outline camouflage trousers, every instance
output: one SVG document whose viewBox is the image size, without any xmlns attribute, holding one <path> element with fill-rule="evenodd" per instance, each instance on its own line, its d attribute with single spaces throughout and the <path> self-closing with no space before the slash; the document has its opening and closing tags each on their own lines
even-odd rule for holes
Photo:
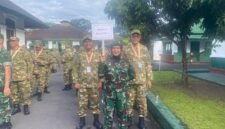
<svg viewBox="0 0 225 129">
<path fill-rule="evenodd" d="M 104 97 L 105 106 L 104 111 L 104 129 L 112 129 L 113 121 L 114 112 L 116 111 L 116 114 L 118 119 L 118 123 L 119 129 L 128 129 L 127 124 L 127 101 L 126 92 L 118 92 L 114 91 L 113 93 L 112 91 L 112 95 L 108 96 L 105 94 L 103 95 Z"/>
<path fill-rule="evenodd" d="M 146 117 L 147 115 L 147 102 L 145 93 L 146 89 L 146 85 L 144 84 L 133 84 L 131 85 L 130 86 L 128 92 L 128 110 L 127 112 L 129 117 L 132 117 L 133 115 L 133 110 L 134 104 L 138 104 L 134 106 L 138 107 L 138 111 L 139 117 Z"/>
<path fill-rule="evenodd" d="M 9 122 L 11 117 L 11 113 L 10 104 L 9 102 L 10 98 L 9 97 L 5 97 L 3 93 L 1 91 L 0 94 L 0 123 L 7 122 Z"/>
<path fill-rule="evenodd" d="M 45 84 L 45 74 L 35 74 L 33 80 L 34 78 L 33 82 L 34 84 L 32 85 L 36 87 L 34 88 L 37 88 L 37 92 L 42 93 L 44 92 Z"/>
<path fill-rule="evenodd" d="M 72 69 L 63 68 L 65 69 L 63 69 L 64 79 L 64 83 L 65 85 L 70 84 L 72 84 L 73 83 L 72 78 Z"/>
<path fill-rule="evenodd" d="M 48 87 L 48 84 L 51 71 L 47 71 L 45 74 L 45 79 L 44 82 L 45 80 L 44 84 L 45 82 L 45 87 Z"/>
<path fill-rule="evenodd" d="M 12 95 L 11 96 L 13 105 L 14 104 L 30 105 L 31 103 L 30 97 L 31 95 L 31 90 L 30 81 L 13 81 L 11 84 L 11 91 Z"/>
<path fill-rule="evenodd" d="M 79 117 L 85 117 L 87 112 L 88 106 L 89 103 L 90 105 L 90 109 L 91 109 L 93 114 L 98 114 L 100 113 L 99 100 L 99 93 L 96 85 L 95 84 L 94 88 L 81 88 L 79 91 L 79 96 L 78 94 L 79 100 L 79 111 L 78 113 Z"/>
</svg>

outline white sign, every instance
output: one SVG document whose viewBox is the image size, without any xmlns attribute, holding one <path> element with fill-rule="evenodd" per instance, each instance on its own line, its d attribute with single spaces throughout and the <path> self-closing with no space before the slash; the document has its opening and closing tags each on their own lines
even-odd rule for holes
<svg viewBox="0 0 225 129">
<path fill-rule="evenodd" d="M 102 24 L 92 24 L 92 39 L 95 40 L 112 40 L 114 38 L 113 29 L 113 24 L 108 23 L 104 23 Z"/>
</svg>

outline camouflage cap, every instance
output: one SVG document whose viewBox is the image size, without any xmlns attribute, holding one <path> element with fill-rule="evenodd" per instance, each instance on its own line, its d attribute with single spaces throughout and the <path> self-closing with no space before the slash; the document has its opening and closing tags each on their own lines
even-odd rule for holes
<svg viewBox="0 0 225 129">
<path fill-rule="evenodd" d="M 2 35 L 0 32 L 0 39 L 4 39 L 3 33 Z"/>
<path fill-rule="evenodd" d="M 131 35 L 136 34 L 142 35 L 141 34 L 140 30 L 136 29 L 135 29 L 131 31 Z"/>
<path fill-rule="evenodd" d="M 10 36 L 9 41 L 19 41 L 19 38 L 17 37 L 11 37 Z"/>
<path fill-rule="evenodd" d="M 40 40 L 36 40 L 35 42 L 35 46 L 38 45 L 43 45 L 43 42 Z"/>
<path fill-rule="evenodd" d="M 87 35 L 83 37 L 83 42 L 87 40 L 92 40 L 92 36 L 91 35 Z"/>
</svg>

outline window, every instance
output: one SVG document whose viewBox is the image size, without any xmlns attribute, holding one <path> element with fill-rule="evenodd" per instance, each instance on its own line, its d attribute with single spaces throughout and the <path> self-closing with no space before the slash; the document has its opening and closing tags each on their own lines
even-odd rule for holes
<svg viewBox="0 0 225 129">
<path fill-rule="evenodd" d="M 8 18 L 6 20 L 6 36 L 7 40 L 11 37 L 16 36 L 16 28 L 15 30 L 16 26 L 15 28 L 15 22 L 12 20 Z M 8 44 L 7 43 L 7 48 L 9 48 Z"/>
<path fill-rule="evenodd" d="M 8 39 L 13 36 L 17 36 L 16 35 L 15 22 L 14 21 L 10 19 L 6 19 L 6 27 L 7 39 Z"/>
<path fill-rule="evenodd" d="M 172 43 L 170 42 L 165 42 L 163 46 L 164 52 L 164 54 L 172 54 Z"/>
</svg>

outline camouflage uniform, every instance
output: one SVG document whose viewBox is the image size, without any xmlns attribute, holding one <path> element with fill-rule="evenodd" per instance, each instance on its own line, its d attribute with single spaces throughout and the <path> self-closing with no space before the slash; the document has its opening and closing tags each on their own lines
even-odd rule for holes
<svg viewBox="0 0 225 129">
<path fill-rule="evenodd" d="M 127 129 L 127 123 L 126 125 L 127 119 L 127 98 L 128 82 L 133 79 L 134 79 L 135 76 L 134 71 L 130 64 L 127 60 L 123 59 L 116 59 L 115 57 L 111 57 L 105 61 L 105 63 L 100 65 L 99 70 L 99 76 L 100 78 L 104 83 L 103 92 L 103 96 L 105 105 L 104 116 L 104 129 L 112 129 L 113 120 L 113 116 L 114 110 L 116 110 L 119 124 L 119 129 Z M 102 80 L 103 78 L 105 81 Z"/>
<path fill-rule="evenodd" d="M 79 83 L 81 86 L 79 90 L 79 111 L 78 115 L 81 117 L 85 117 L 86 115 L 88 105 L 88 101 L 89 101 L 91 106 L 92 112 L 94 114 L 98 114 L 100 113 L 99 104 L 99 95 L 97 87 L 98 81 L 98 72 L 99 60 L 99 56 L 98 52 L 94 51 L 92 60 L 89 64 L 88 61 L 86 59 L 86 52 L 85 50 L 81 50 L 74 61 L 73 70 L 72 71 L 73 78 L 73 82 Z"/>
<path fill-rule="evenodd" d="M 49 78 L 52 71 L 53 64 L 54 62 L 54 57 L 53 57 L 51 52 L 49 52 L 51 51 L 46 49 L 44 50 L 47 54 L 47 58 L 46 56 L 48 63 L 49 64 L 45 65 L 45 83 L 44 81 L 45 85 L 45 90 L 47 90 L 48 86 Z"/>
<path fill-rule="evenodd" d="M 44 90 L 45 86 L 45 82 L 46 82 L 45 78 L 46 72 L 46 64 L 47 66 L 49 62 L 48 61 L 48 56 L 46 51 L 42 49 L 40 52 L 40 53 L 34 50 L 32 56 L 34 60 L 37 60 L 37 63 L 34 63 L 33 76 L 34 74 L 34 82 L 37 86 L 37 92 L 42 94 Z"/>
<path fill-rule="evenodd" d="M 53 60 L 53 68 L 52 68 L 54 72 L 55 70 L 55 73 L 60 66 L 61 58 L 59 51 L 57 49 L 53 49 L 51 52 L 51 53 Z"/>
<path fill-rule="evenodd" d="M 150 59 L 150 54 L 147 48 L 143 45 L 139 44 L 140 50 L 140 57 L 137 57 L 133 51 L 132 44 L 129 44 L 125 49 L 125 54 L 129 61 L 132 65 L 134 67 L 136 78 L 132 81 L 131 82 L 128 93 L 129 93 L 128 110 L 128 115 L 130 118 L 133 114 L 133 108 L 135 101 L 136 101 L 139 108 L 139 117 L 145 117 L 147 114 L 147 104 L 145 92 L 147 90 L 146 87 L 146 81 L 148 80 L 152 80 L 152 69 Z"/>
<path fill-rule="evenodd" d="M 11 113 L 9 101 L 10 97 L 5 97 L 3 92 L 5 84 L 5 76 L 4 67 L 7 65 L 11 65 L 11 57 L 9 53 L 3 48 L 1 48 L 0 51 L 0 123 L 5 122 L 10 122 Z"/>
<path fill-rule="evenodd" d="M 73 62 L 74 56 L 74 54 L 72 50 L 71 49 L 71 48 L 67 49 L 66 49 L 63 55 L 63 57 L 62 62 L 64 66 L 63 65 L 64 80 L 64 84 L 67 85 L 71 85 L 73 83 L 72 76 L 72 66 L 71 66 Z"/>
<path fill-rule="evenodd" d="M 32 69 L 33 71 L 32 63 L 32 59 L 30 53 L 25 48 L 21 47 L 20 47 L 15 50 L 11 50 L 12 62 L 13 65 L 12 70 L 12 82 L 11 86 L 12 100 L 13 104 L 19 104 L 21 103 L 23 105 L 30 105 L 31 103 L 30 99 L 31 91 L 30 81 L 26 80 L 28 76 L 32 77 Z"/>
</svg>

